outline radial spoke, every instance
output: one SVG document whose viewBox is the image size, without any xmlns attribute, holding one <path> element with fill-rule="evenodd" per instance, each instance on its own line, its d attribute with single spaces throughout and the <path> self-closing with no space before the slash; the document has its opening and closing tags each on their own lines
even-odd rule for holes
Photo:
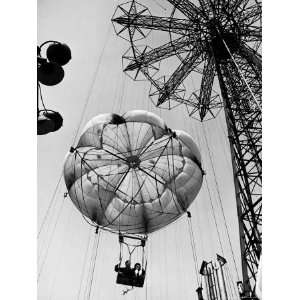
<svg viewBox="0 0 300 300">
<path fill-rule="evenodd" d="M 190 45 L 192 42 L 192 40 L 185 38 L 181 37 L 171 42 L 165 44 L 159 47 L 154 49 L 135 57 L 134 60 L 123 70 L 126 71 L 133 70 L 142 66 L 148 66 L 162 60 L 179 53 L 186 52 L 187 50 L 185 47 Z"/>
<path fill-rule="evenodd" d="M 127 15 L 112 19 L 112 21 L 119 24 L 124 26 L 124 28 L 128 28 L 128 27 L 148 29 L 155 30 L 166 31 L 182 35 L 185 35 L 188 30 L 193 26 L 193 22 L 183 19 L 178 19 L 162 17 L 153 16 L 137 15 Z"/>
<path fill-rule="evenodd" d="M 189 74 L 195 67 L 195 65 L 199 64 L 198 60 L 201 55 L 200 51 L 196 50 L 189 55 L 183 60 L 181 64 L 175 71 L 170 78 L 165 84 L 161 90 L 157 104 L 158 106 L 164 102 L 169 98 L 171 94 L 173 94 L 176 89 Z"/>
<path fill-rule="evenodd" d="M 212 88 L 215 75 L 215 66 L 214 59 L 210 56 L 207 61 L 204 67 L 203 74 L 199 96 L 197 97 L 199 102 L 198 103 L 198 104 L 200 108 L 200 119 L 203 120 L 210 106 L 210 103 Z"/>
</svg>

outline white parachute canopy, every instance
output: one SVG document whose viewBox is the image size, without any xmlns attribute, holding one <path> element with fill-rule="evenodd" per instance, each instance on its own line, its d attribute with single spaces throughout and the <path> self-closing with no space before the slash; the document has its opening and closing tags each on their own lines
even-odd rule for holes
<svg viewBox="0 0 300 300">
<path fill-rule="evenodd" d="M 169 129 L 163 120 L 151 112 L 137 110 L 128 112 L 121 116 L 116 114 L 103 114 L 95 117 L 89 121 L 84 129 L 77 146 L 71 150 L 66 159 L 64 166 L 64 176 L 69 195 L 72 201 L 82 214 L 91 220 L 94 224 L 112 231 L 134 234 L 147 234 L 159 229 L 174 221 L 184 213 L 197 195 L 201 187 L 203 178 L 200 153 L 191 136 L 182 131 Z"/>
</svg>

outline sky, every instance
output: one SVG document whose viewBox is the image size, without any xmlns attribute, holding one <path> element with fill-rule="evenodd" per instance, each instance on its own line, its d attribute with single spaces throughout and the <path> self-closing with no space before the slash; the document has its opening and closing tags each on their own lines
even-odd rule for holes
<svg viewBox="0 0 300 300">
<path fill-rule="evenodd" d="M 185 107 L 181 106 L 171 111 L 157 109 L 148 98 L 149 82 L 135 82 L 122 72 L 122 55 L 129 48 L 129 44 L 115 34 L 110 20 L 119 1 L 97 0 L 82 1 L 74 0 L 38 0 L 38 45 L 47 40 L 55 40 L 68 44 L 72 51 L 72 59 L 65 67 L 65 77 L 61 84 L 51 87 L 42 86 L 42 93 L 46 107 L 60 112 L 64 119 L 64 125 L 59 131 L 43 136 L 38 136 L 38 231 L 40 231 L 38 242 L 38 300 L 83 299 L 88 280 L 87 275 L 92 253 L 94 230 L 83 219 L 70 200 L 64 197 L 66 188 L 61 177 L 64 158 L 71 146 L 75 146 L 81 130 L 89 119 L 99 114 L 110 112 L 121 113 L 135 109 L 142 109 L 152 111 L 162 117 L 170 128 L 183 130 L 193 136 L 200 150 L 208 184 L 204 183 L 197 197 L 190 208 L 199 264 L 204 260 L 209 261 L 215 259 L 216 253 L 224 254 L 234 282 L 241 280 L 241 270 L 236 211 L 231 164 L 223 112 L 215 119 L 203 124 L 188 117 Z M 194 272 L 194 265 L 186 215 L 179 220 L 149 237 L 147 248 L 148 266 L 145 287 L 141 289 L 136 289 L 122 296 L 123 287 L 115 284 L 116 275 L 113 269 L 118 260 L 119 252 L 118 237 L 110 233 L 100 231 L 97 257 L 90 299 L 196 299 L 197 284 Z M 153 1 L 143 1 L 150 4 L 151 12 L 163 15 L 165 11 Z M 213 215 L 212 204 L 221 238 L 222 252 Z M 230 247 L 220 202 L 223 207 L 231 243 Z M 161 43 L 165 37 L 157 35 L 153 40 L 157 44 Z M 237 272 L 234 264 L 236 260 Z"/>
</svg>

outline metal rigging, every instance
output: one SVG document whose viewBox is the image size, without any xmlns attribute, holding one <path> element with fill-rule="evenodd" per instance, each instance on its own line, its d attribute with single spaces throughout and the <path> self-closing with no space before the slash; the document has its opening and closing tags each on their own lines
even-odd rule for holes
<svg viewBox="0 0 300 300">
<path fill-rule="evenodd" d="M 170 17 L 160 16 L 151 16 L 150 9 L 134 0 L 132 0 L 118 6 L 112 19 L 117 35 L 129 41 L 130 48 L 123 57 L 123 61 L 128 61 L 123 71 L 129 74 L 135 73 L 131 77 L 136 80 L 142 75 L 151 82 L 150 97 L 159 106 L 171 109 L 173 104 L 185 104 L 189 111 L 189 115 L 203 121 L 215 116 L 222 106 L 224 107 L 232 156 L 232 160 L 236 194 L 237 209 L 239 221 L 240 243 L 242 255 L 243 297 L 256 297 L 254 292 L 259 259 L 261 254 L 262 164 L 261 156 L 262 146 L 261 142 L 262 130 L 261 92 L 262 88 L 261 73 L 261 16 L 262 12 L 261 1 L 245 0 L 166 0 L 172 7 Z M 161 46 L 150 48 L 147 37 L 151 30 L 167 32 L 169 36 L 169 41 Z M 175 71 L 169 76 L 158 76 L 161 62 L 172 57 L 178 57 L 180 62 Z M 184 82 L 193 71 L 201 75 L 200 89 L 189 90 L 184 86 Z M 217 77 L 222 98 L 222 103 L 213 90 L 215 78 Z M 137 44 L 140 39 L 145 39 L 147 46 L 141 46 Z"/>
</svg>

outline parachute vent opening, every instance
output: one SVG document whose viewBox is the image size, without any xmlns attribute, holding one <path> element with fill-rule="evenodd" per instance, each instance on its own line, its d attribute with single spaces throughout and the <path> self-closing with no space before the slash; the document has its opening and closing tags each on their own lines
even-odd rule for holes
<svg viewBox="0 0 300 300">
<path fill-rule="evenodd" d="M 112 117 L 110 123 L 113 124 L 117 125 L 122 124 L 124 124 L 126 122 L 124 118 L 123 117 L 116 114 L 112 114 Z"/>
<path fill-rule="evenodd" d="M 133 155 L 133 156 L 128 157 L 127 160 L 129 167 L 134 168 L 140 167 L 139 166 L 141 162 L 141 161 L 138 156 Z"/>
</svg>

